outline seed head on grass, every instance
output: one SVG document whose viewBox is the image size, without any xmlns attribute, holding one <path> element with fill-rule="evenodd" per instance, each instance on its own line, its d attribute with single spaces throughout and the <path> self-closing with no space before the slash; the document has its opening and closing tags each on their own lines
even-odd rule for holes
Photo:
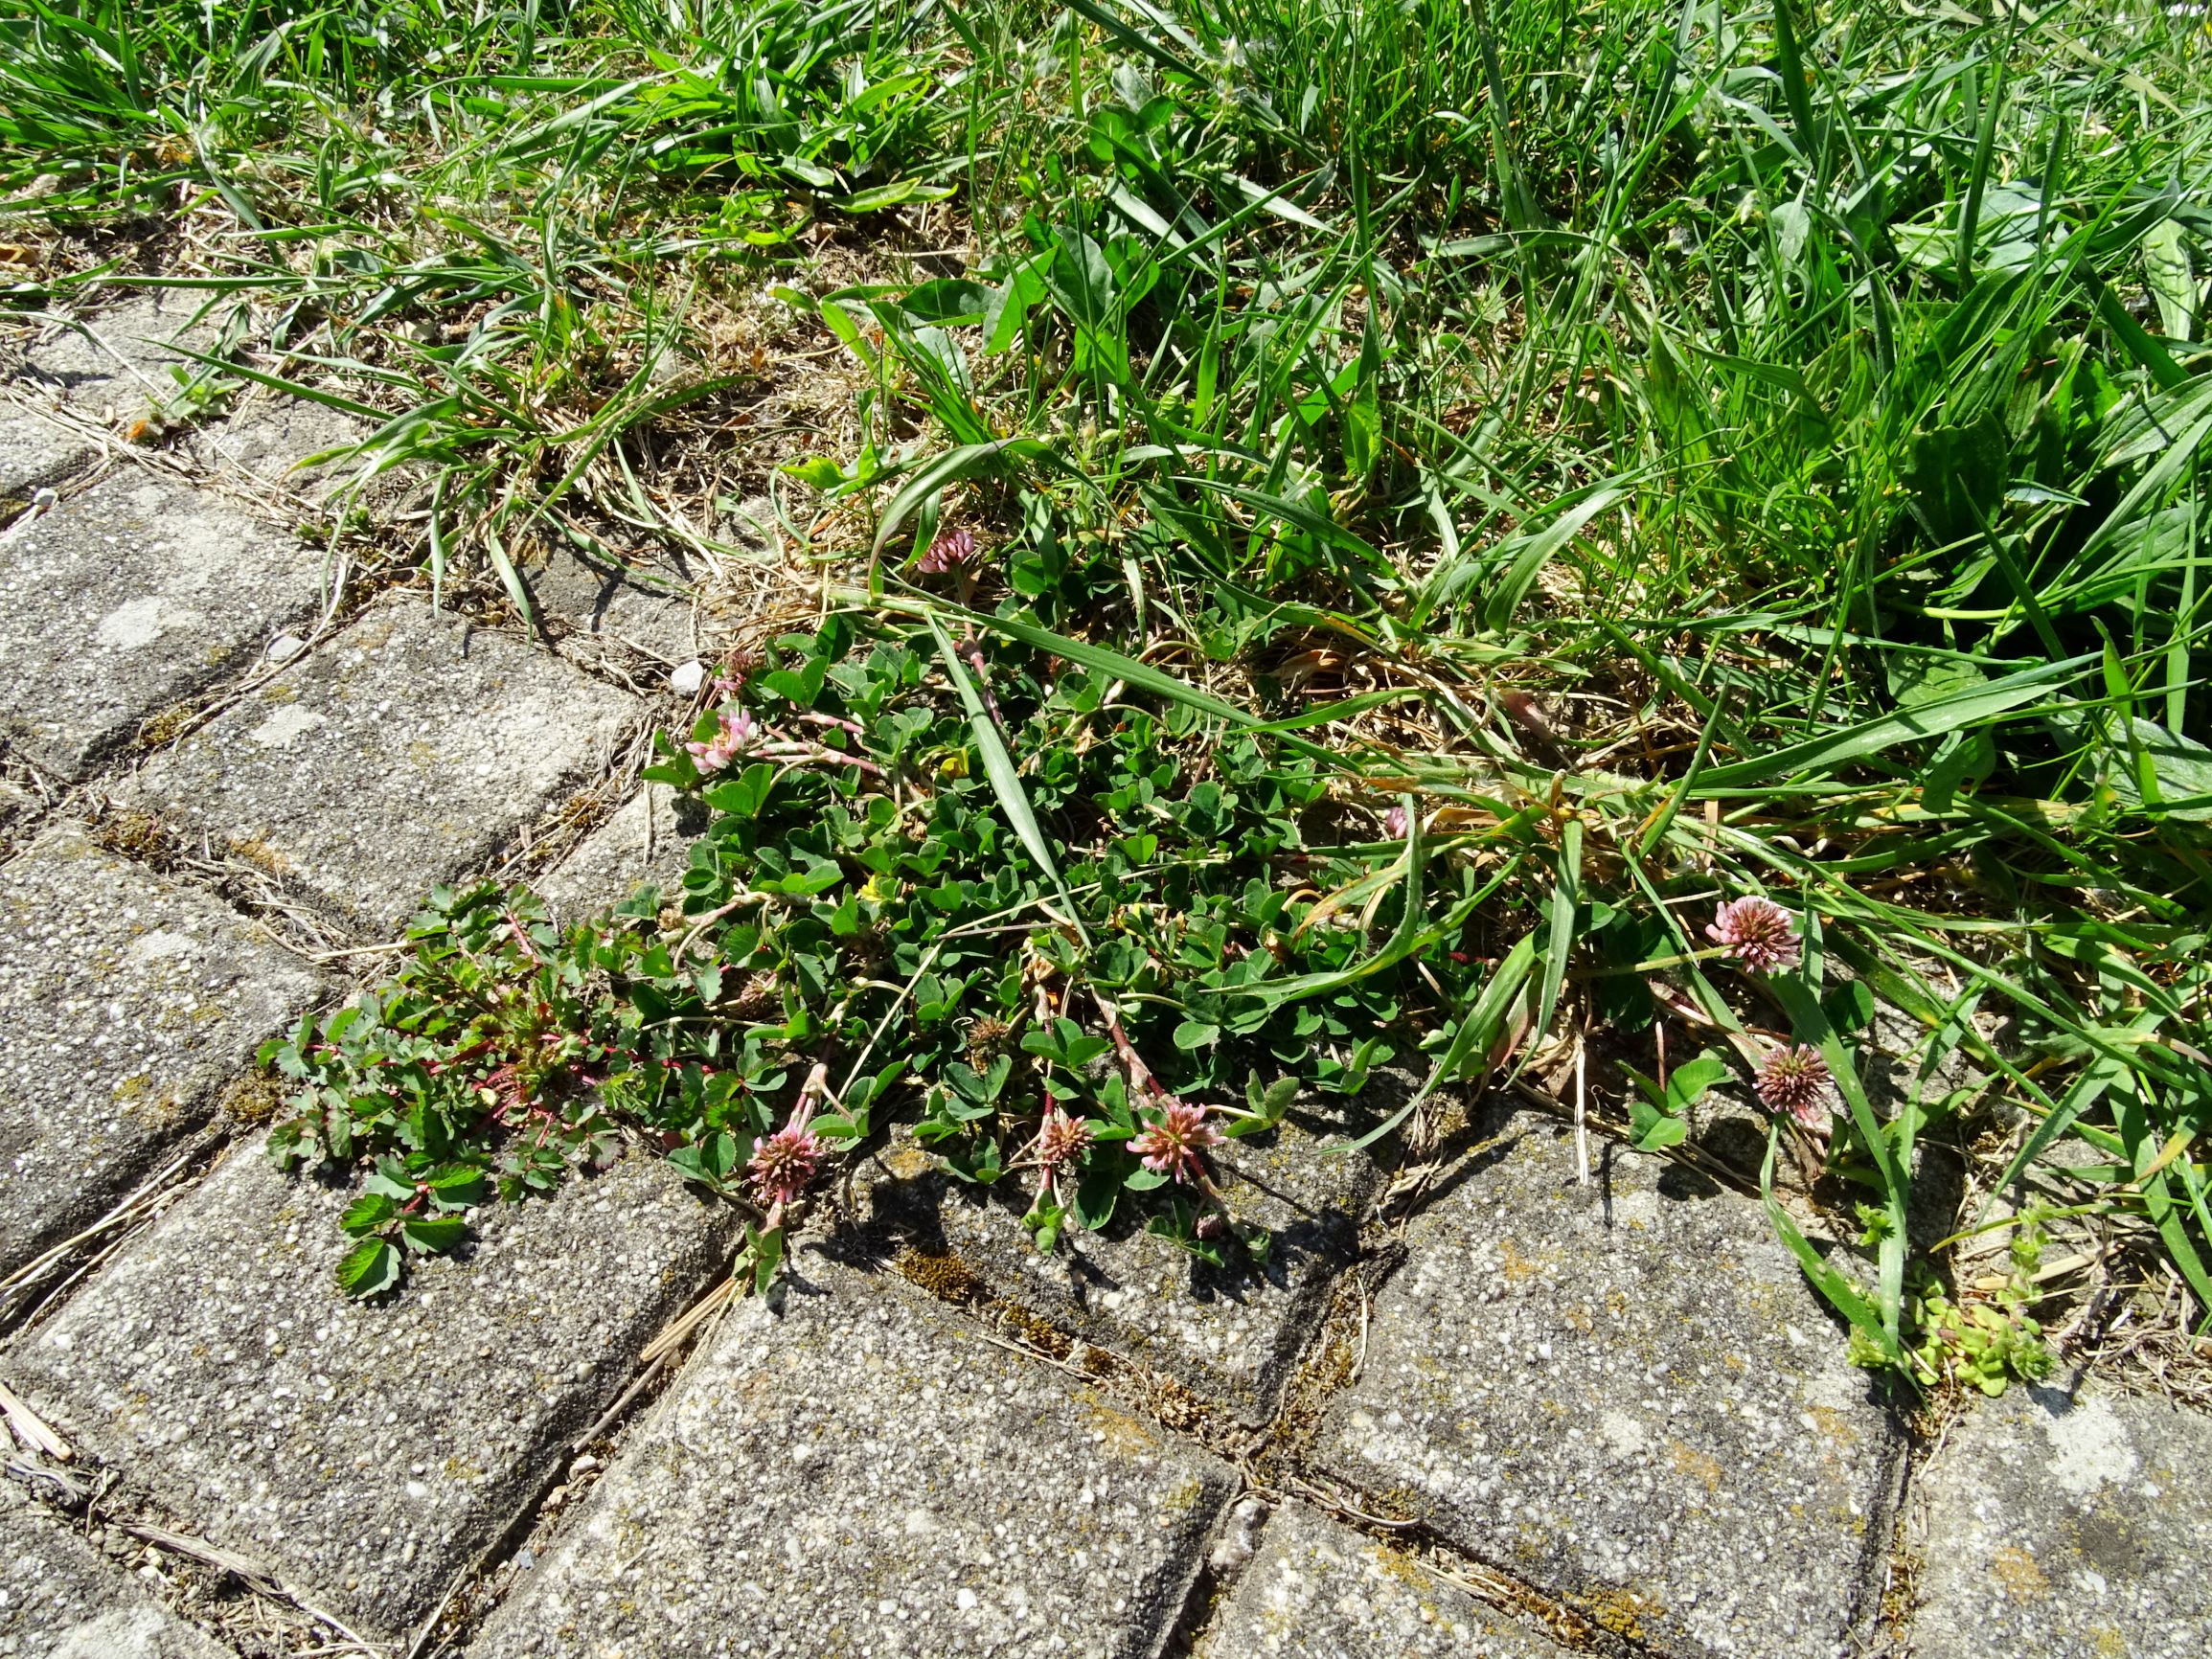
<svg viewBox="0 0 2212 1659">
<path fill-rule="evenodd" d="M 1769 899 L 1753 894 L 1722 904 L 1706 935 L 1726 947 L 1726 955 L 1749 971 L 1768 973 L 1796 966 L 1801 959 L 1801 943 L 1789 910 Z"/>
<path fill-rule="evenodd" d="M 1129 1149 L 1138 1154 L 1147 1169 L 1172 1176 L 1179 1184 L 1203 1182 L 1205 1173 L 1202 1156 L 1205 1148 L 1221 1144 L 1224 1136 L 1207 1121 L 1207 1107 L 1170 1101 L 1161 1110 L 1161 1115 L 1129 1142 Z"/>
<path fill-rule="evenodd" d="M 1760 1101 L 1773 1112 L 1787 1112 L 1811 1132 L 1825 1131 L 1827 1092 L 1832 1079 L 1827 1064 L 1818 1050 L 1806 1044 L 1777 1046 L 1763 1061 L 1753 1085 Z"/>
</svg>

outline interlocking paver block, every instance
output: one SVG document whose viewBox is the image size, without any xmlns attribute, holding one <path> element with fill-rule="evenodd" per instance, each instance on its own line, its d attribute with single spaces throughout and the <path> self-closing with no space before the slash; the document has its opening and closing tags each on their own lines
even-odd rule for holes
<svg viewBox="0 0 2212 1659">
<path fill-rule="evenodd" d="M 606 913 L 629 898 L 637 888 L 650 884 L 658 889 L 664 902 L 678 902 L 692 845 L 712 816 L 694 797 L 680 796 L 667 784 L 648 783 L 536 886 L 555 916 L 568 920 Z"/>
<path fill-rule="evenodd" d="M 1151 1659 L 1169 1632 L 1204 1554 L 1203 1539 L 1234 1484 L 1227 1468 L 1107 1403 L 1071 1377 L 997 1347 L 970 1323 L 909 1291 L 802 1252 L 781 1312 L 748 1298 L 624 1452 L 565 1534 L 492 1619 L 472 1650 L 477 1659 L 557 1653 L 604 1659 L 692 1659 L 726 1654 L 789 1659 L 846 1654 L 900 1659 L 960 1654 Z"/>
<path fill-rule="evenodd" d="M 475 1211 L 476 1238 L 450 1257 L 416 1261 L 399 1291 L 365 1305 L 340 1293 L 333 1272 L 349 1242 L 335 1225 L 352 1190 L 278 1174 L 259 1141 L 235 1150 L 203 1186 L 85 1285 L 54 1319 L 18 1338 L 0 1364 L 9 1381 L 65 1435 L 139 1481 L 191 1531 L 261 1561 L 367 1632 L 397 1634 L 428 1615 L 453 1578 L 504 1526 L 633 1373 L 635 1353 L 702 1289 L 727 1255 L 729 1212 L 705 1205 L 660 1159 L 632 1157 L 599 1177 L 574 1180 L 553 1198 Z"/>
<path fill-rule="evenodd" d="M 1912 1644 L 1921 1659 L 1980 1659 L 2011 1653 L 2044 1659 L 2201 1659 L 2212 1647 L 2212 1420 L 2155 1398 L 2087 1397 L 2071 1401 L 2056 1390 L 2014 1388 L 1996 1401 L 1980 1401 L 1951 1425 L 1915 1497 L 1917 1550 L 1924 1563 Z"/>
<path fill-rule="evenodd" d="M 593 681 L 537 647 L 467 625 L 405 593 L 383 598 L 350 627 L 144 767 L 137 783 L 145 800 L 170 817 L 372 925 L 395 926 L 413 914 L 431 885 L 470 875 L 573 782 L 600 765 L 640 706 L 637 698 Z"/>
<path fill-rule="evenodd" d="M 78 418 L 100 424 L 125 423 L 175 400 L 182 386 L 172 370 L 196 377 L 202 366 L 171 348 L 177 342 L 210 352 L 221 343 L 218 330 L 207 322 L 192 325 L 202 300 L 180 291 L 155 291 L 77 317 L 75 326 L 57 324 L 44 328 L 23 352 L 24 371 L 17 381 L 31 396 L 57 401 Z"/>
<path fill-rule="evenodd" d="M 902 1136 L 884 1161 L 894 1175 L 871 1193 L 878 1214 L 910 1238 L 919 1259 L 909 1264 L 919 1278 L 947 1269 L 1085 1340 L 1161 1369 L 1254 1426 L 1270 1419 L 1306 1341 L 1326 1310 L 1332 1281 L 1356 1248 L 1357 1217 L 1379 1176 L 1363 1154 L 1325 1153 L 1317 1138 L 1288 1122 L 1271 1137 L 1229 1142 L 1213 1156 L 1231 1216 L 1273 1234 L 1266 1259 L 1223 1271 L 1197 1259 L 1167 1239 L 1146 1231 L 1134 1205 L 1101 1233 L 1066 1230 L 1053 1255 L 1039 1255 L 1019 1217 L 1032 1195 L 1026 1183 L 1011 1179 L 1002 1190 L 974 1189 L 934 1172 L 939 1161 Z"/>
<path fill-rule="evenodd" d="M 340 411 L 265 389 L 257 389 L 226 416 L 194 433 L 194 449 L 210 464 L 228 463 L 254 476 L 314 496 L 324 495 L 345 483 L 350 471 L 346 466 L 300 469 L 299 463 L 366 437 L 372 428 Z"/>
<path fill-rule="evenodd" d="M 93 444 L 53 421 L 5 404 L 0 404 L 0 513 L 12 513 L 26 504 L 32 491 L 67 476 L 94 458 Z"/>
<path fill-rule="evenodd" d="M 1324 1467 L 1384 1509 L 1424 1520 L 1466 1552 L 1579 1607 L 1600 1625 L 1659 1649 L 1775 1658 L 1831 1654 L 1871 1609 L 1870 1579 L 1886 1547 L 1899 1432 L 1756 1204 L 1677 1166 L 1601 1143 L 1592 1187 L 1576 1185 L 1571 1139 L 1553 1121 L 1524 1113 L 1505 1120 L 1456 1185 L 1408 1229 L 1409 1257 L 1376 1302 L 1364 1371 L 1331 1408 L 1318 1443 Z"/>
<path fill-rule="evenodd" d="M 89 1546 L 62 1518 L 44 1510 L 10 1482 L 0 1482 L 0 1651 L 13 1659 L 236 1659 L 230 1651 L 148 1597 L 124 1571 Z"/>
<path fill-rule="evenodd" d="M 1331 1521 L 1304 1505 L 1290 1504 L 1271 1518 L 1207 1646 L 1212 1659 L 1564 1659 L 1566 1650 L 1425 1570 L 1412 1556 Z"/>
<path fill-rule="evenodd" d="M 67 822 L 46 830 L 0 872 L 0 1274 L 97 1218 L 149 1169 L 164 1148 L 207 1116 L 219 1087 L 247 1065 L 260 1042 L 292 1023 L 324 991 L 320 979 L 286 952 L 255 938 L 228 908 L 197 889 L 161 878 L 92 846 L 82 827 Z"/>
<path fill-rule="evenodd" d="M 537 603 L 548 616 L 560 618 L 583 636 L 600 643 L 627 645 L 673 665 L 691 659 L 696 648 L 692 585 L 697 574 L 676 558 L 656 558 L 631 567 L 564 550 L 557 551 L 546 563 L 523 572 Z"/>
<path fill-rule="evenodd" d="M 232 504 L 176 482 L 134 471 L 116 474 L 0 540 L 0 727 L 40 763 L 72 779 L 137 731 L 144 718 L 195 693 L 258 651 L 283 626 L 313 611 L 321 595 L 323 555 Z"/>
</svg>

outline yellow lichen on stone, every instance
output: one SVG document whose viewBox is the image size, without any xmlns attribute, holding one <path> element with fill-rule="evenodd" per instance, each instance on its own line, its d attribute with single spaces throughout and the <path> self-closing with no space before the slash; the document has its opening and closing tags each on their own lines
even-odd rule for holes
<svg viewBox="0 0 2212 1659">
<path fill-rule="evenodd" d="M 1678 1440 L 1670 1440 L 1667 1443 L 1670 1465 L 1676 1472 L 1697 1480 L 1709 1492 L 1717 1491 L 1724 1472 L 1719 1461 L 1710 1455 L 1697 1450 Z"/>
<path fill-rule="evenodd" d="M 1581 1599 L 1594 1624 L 1617 1636 L 1629 1641 L 1640 1641 L 1644 1638 L 1646 1618 L 1659 1610 L 1656 1604 L 1625 1589 L 1606 1589 Z"/>
<path fill-rule="evenodd" d="M 2048 1580 L 2031 1554 L 2016 1546 L 2007 1546 L 1997 1550 L 1992 1557 L 1991 1574 L 2005 1594 L 2018 1602 L 2041 1599 L 2049 1592 Z"/>
</svg>

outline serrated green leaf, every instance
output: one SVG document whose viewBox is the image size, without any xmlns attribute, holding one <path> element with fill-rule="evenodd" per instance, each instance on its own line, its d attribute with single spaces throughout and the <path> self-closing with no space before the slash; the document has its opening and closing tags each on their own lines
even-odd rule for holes
<svg viewBox="0 0 2212 1659">
<path fill-rule="evenodd" d="M 435 1254 L 451 1249 L 467 1236 L 467 1222 L 459 1215 L 439 1216 L 420 1216 L 411 1217 L 400 1226 L 400 1236 L 409 1246 L 421 1252 Z"/>
<path fill-rule="evenodd" d="M 342 1230 L 351 1236 L 358 1238 L 376 1232 L 398 1213 L 398 1204 L 391 1197 L 379 1193 L 366 1193 L 353 1201 L 342 1215 L 339 1223 Z"/>
<path fill-rule="evenodd" d="M 359 1242 L 340 1262 L 337 1271 L 338 1284 L 347 1295 L 357 1298 L 372 1297 L 391 1288 L 399 1279 L 401 1261 L 399 1251 L 381 1239 L 367 1239 Z"/>
</svg>

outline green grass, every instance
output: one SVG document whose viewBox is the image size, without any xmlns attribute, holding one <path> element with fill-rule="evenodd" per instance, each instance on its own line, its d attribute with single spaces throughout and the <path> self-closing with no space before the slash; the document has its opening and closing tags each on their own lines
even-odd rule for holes
<svg viewBox="0 0 2212 1659">
<path fill-rule="evenodd" d="M 1022 909 L 1094 1040 L 1110 1003 L 1167 1084 L 1219 1102 L 1254 1071 L 1355 1082 L 1385 1049 L 1445 1083 L 1543 1079 L 1586 1039 L 1606 1111 L 1624 1117 L 1662 1019 L 1681 1058 L 1709 1046 L 1744 1076 L 1783 1040 L 1820 1048 L 1841 1089 L 1815 1200 L 1847 1247 L 1814 1246 L 1773 1212 L 1870 1359 L 1927 1377 L 1904 1224 L 1917 1143 L 2018 1123 L 1994 1154 L 2119 1243 L 2129 1281 L 2178 1277 L 2191 1327 L 2212 1307 L 2204 955 L 2212 776 L 2199 456 L 2212 426 L 2201 270 L 2212 227 L 2205 32 L 2155 4 L 2056 0 L 2039 10 L 1488 0 L 1081 0 L 1075 5 L 578 4 L 512 10 L 80 4 L 0 16 L 0 177 L 49 259 L 12 304 L 73 303 L 103 280 L 182 282 L 275 316 L 276 376 L 375 415 L 358 470 L 425 464 L 437 481 L 425 562 L 497 572 L 520 604 L 523 554 L 545 543 L 700 538 L 715 461 L 690 418 L 758 394 L 780 350 L 840 348 L 846 413 L 775 478 L 783 517 L 843 592 L 844 630 L 787 637 L 748 706 L 788 734 L 805 712 L 863 725 L 835 787 L 861 838 L 819 840 L 825 777 L 732 807 L 682 901 L 701 918 L 818 858 L 879 889 L 839 932 L 840 886 L 705 929 L 718 965 L 777 985 L 777 1017 L 739 1021 L 628 920 L 620 971 L 685 1004 L 664 1068 L 762 1044 L 753 1106 L 653 1097 L 651 1122 L 731 1158 L 787 1116 L 804 1062 L 897 1028 L 909 1066 L 869 1098 L 920 1113 L 970 1175 L 1015 1159 L 1062 1062 L 1033 1049 L 1005 1098 L 961 1095 L 962 1020 L 1022 1024 L 1036 988 L 977 975 L 919 1015 L 959 928 Z M 1128 850 L 1147 807 L 1039 756 L 1083 735 L 1160 770 L 1156 805 L 1187 828 L 1195 790 L 1235 772 L 1234 853 Z M 958 821 L 893 828 L 951 858 L 935 911 L 862 801 L 901 768 L 947 800 L 989 797 L 1012 841 Z M 1702 931 L 1719 900 L 1763 891 L 1800 918 L 1803 967 L 1762 979 L 1718 960 Z M 1909 1107 L 1877 1089 L 1868 1000 L 1904 1011 L 1907 1073 L 1980 1078 Z M 956 528 L 985 551 L 980 586 L 922 575 L 916 559 Z M 885 651 L 936 667 L 880 694 L 836 675 Z M 1197 944 L 1126 918 L 1171 899 L 1214 928 Z M 2038 1161 L 2064 1134 L 2103 1161 L 2062 1176 Z M 1681 1102 L 1660 1091 L 1636 1120 L 1654 1146 Z M 1428 827 L 1409 842 L 1380 826 L 1401 798 Z M 163 253 L 151 227 L 183 221 L 191 251 Z"/>
</svg>

